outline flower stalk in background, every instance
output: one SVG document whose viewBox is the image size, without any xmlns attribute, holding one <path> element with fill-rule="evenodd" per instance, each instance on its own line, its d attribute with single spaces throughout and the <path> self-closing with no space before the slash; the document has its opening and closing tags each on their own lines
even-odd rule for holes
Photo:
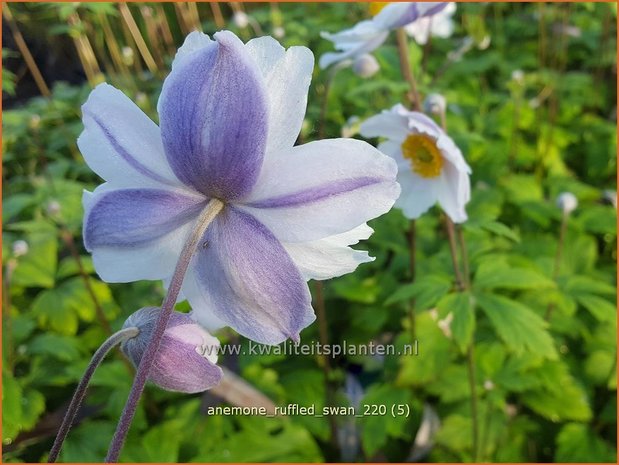
<svg viewBox="0 0 619 465">
<path fill-rule="evenodd" d="M 107 181 L 85 197 L 84 239 L 100 277 L 109 282 L 126 282 L 144 279 L 163 279 L 170 287 L 137 374 L 108 455 L 109 462 L 117 459 L 180 289 L 193 308 L 192 317 L 211 330 L 227 325 L 254 341 L 275 345 L 289 338 L 298 341 L 300 331 L 315 319 L 306 279 L 326 279 L 353 271 L 361 263 L 371 260 L 367 253 L 355 251 L 348 246 L 372 234 L 365 222 L 388 211 L 399 194 L 395 162 L 365 142 L 345 139 L 324 140 L 294 147 L 304 116 L 313 63 L 312 53 L 305 47 L 285 49 L 269 36 L 242 43 L 232 32 L 221 31 L 212 40 L 202 33 L 191 33 L 176 55 L 171 73 L 165 80 L 158 105 L 159 128 L 119 91 L 108 85 L 97 86 L 83 108 L 85 129 L 78 142 L 90 167 Z"/>
</svg>

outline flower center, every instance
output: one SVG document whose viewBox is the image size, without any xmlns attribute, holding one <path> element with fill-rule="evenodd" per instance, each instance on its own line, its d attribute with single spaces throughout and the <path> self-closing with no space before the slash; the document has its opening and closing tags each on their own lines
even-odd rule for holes
<svg viewBox="0 0 619 465">
<path fill-rule="evenodd" d="M 373 16 L 377 15 L 382 9 L 390 3 L 391 2 L 370 2 L 369 9 L 370 14 Z"/>
<path fill-rule="evenodd" d="M 425 178 L 432 178 L 440 175 L 443 164 L 443 159 L 434 139 L 426 135 L 420 134 L 410 134 L 402 144 L 402 151 L 404 158 L 409 159 L 412 164 L 412 171 Z"/>
</svg>

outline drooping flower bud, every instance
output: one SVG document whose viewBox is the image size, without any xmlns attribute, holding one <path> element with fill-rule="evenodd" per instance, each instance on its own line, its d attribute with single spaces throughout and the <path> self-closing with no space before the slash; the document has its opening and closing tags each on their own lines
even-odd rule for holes
<svg viewBox="0 0 619 465">
<path fill-rule="evenodd" d="M 148 379 L 158 386 L 167 390 L 188 393 L 202 392 L 215 386 L 220 382 L 223 375 L 222 370 L 216 365 L 219 346 L 219 341 L 191 319 L 189 315 L 178 312 L 173 312 L 161 342 L 156 358 Z M 136 327 L 140 330 L 139 335 L 126 341 L 121 346 L 121 350 L 137 368 L 150 339 L 161 309 L 157 307 L 145 307 L 132 314 L 124 323 L 123 328 Z"/>
<path fill-rule="evenodd" d="M 354 73 L 363 78 L 368 78 L 372 76 L 379 71 L 380 67 L 379 63 L 373 55 L 369 54 L 363 54 L 354 60 L 352 67 Z"/>
<path fill-rule="evenodd" d="M 273 36 L 276 38 L 280 39 L 284 37 L 286 33 L 284 28 L 282 26 L 278 26 L 273 29 Z"/>
<path fill-rule="evenodd" d="M 424 102 L 424 111 L 427 113 L 437 115 L 442 115 L 445 113 L 447 104 L 444 96 L 440 94 L 436 93 L 430 93 L 426 98 Z"/>
<path fill-rule="evenodd" d="M 13 243 L 12 250 L 14 258 L 15 257 L 17 257 L 22 256 L 27 254 L 29 250 L 29 246 L 27 242 L 23 240 L 18 240 Z"/>
<path fill-rule="evenodd" d="M 557 207 L 561 209 L 564 214 L 569 214 L 576 209 L 578 205 L 578 201 L 575 195 L 569 192 L 562 192 L 557 198 Z"/>
</svg>

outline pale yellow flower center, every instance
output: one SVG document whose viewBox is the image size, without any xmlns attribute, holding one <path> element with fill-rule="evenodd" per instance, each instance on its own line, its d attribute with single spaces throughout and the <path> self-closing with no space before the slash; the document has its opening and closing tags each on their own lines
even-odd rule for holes
<svg viewBox="0 0 619 465">
<path fill-rule="evenodd" d="M 370 14 L 373 16 L 377 15 L 385 6 L 389 5 L 390 2 L 370 2 L 369 9 Z"/>
<path fill-rule="evenodd" d="M 420 134 L 410 134 L 401 145 L 403 157 L 411 161 L 411 165 L 412 171 L 425 178 L 433 178 L 440 175 L 443 165 L 443 159 L 434 139 L 426 135 Z"/>
</svg>

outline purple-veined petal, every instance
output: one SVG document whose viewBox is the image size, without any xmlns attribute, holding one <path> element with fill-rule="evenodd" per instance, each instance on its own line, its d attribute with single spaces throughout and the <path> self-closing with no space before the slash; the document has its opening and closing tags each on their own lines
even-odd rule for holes
<svg viewBox="0 0 619 465">
<path fill-rule="evenodd" d="M 368 252 L 355 250 L 349 246 L 369 237 L 373 231 L 370 227 L 365 224 L 347 232 L 315 241 L 291 243 L 283 243 L 284 247 L 307 281 L 313 279 L 320 280 L 331 279 L 354 271 L 360 264 L 373 261 L 375 259 L 369 256 Z"/>
<path fill-rule="evenodd" d="M 442 11 L 448 4 L 448 2 L 405 2 L 401 3 L 391 3 L 381 10 L 372 20 L 379 26 L 388 29 L 395 29 L 406 25 L 412 23 L 420 18 L 432 16 Z"/>
<path fill-rule="evenodd" d="M 154 189 L 123 189 L 110 191 L 97 196 L 84 219 L 84 242 L 87 250 L 91 251 L 99 247 L 135 247 L 143 246 L 169 233 L 196 218 L 206 204 L 206 198 L 196 195 L 192 196 L 173 191 Z"/>
<path fill-rule="evenodd" d="M 99 276 L 106 282 L 130 282 L 142 280 L 157 280 L 171 277 L 184 244 L 194 227 L 195 220 L 176 229 L 161 237 L 139 247 L 96 247 L 91 251 L 95 268 Z M 92 193 L 85 191 L 83 197 L 83 204 L 86 217 L 101 192 L 106 192 L 107 183 L 98 188 Z"/>
<path fill-rule="evenodd" d="M 315 320 L 307 284 L 281 244 L 266 227 L 250 215 L 236 210 L 232 207 L 228 207 L 217 216 L 204 235 L 205 246 L 197 252 L 195 269 L 205 300 L 194 305 L 189 295 L 196 319 L 201 322 L 200 304 L 205 302 L 211 305 L 216 316 L 241 334 L 260 343 L 277 344 L 289 338 L 298 341 L 300 331 Z"/>
<path fill-rule="evenodd" d="M 167 163 L 159 129 L 124 93 L 105 83 L 97 86 L 91 93 L 87 101 L 82 107 L 84 130 L 78 139 L 78 145 L 87 163 L 93 171 L 116 187 L 139 187 L 182 186 Z"/>
<path fill-rule="evenodd" d="M 268 105 L 259 70 L 243 44 L 234 34 L 225 31 L 214 34 L 216 40 L 181 57 L 164 83 L 158 105 L 162 138 L 168 161 L 177 177 L 183 182 L 208 196 L 228 200 L 233 200 L 249 192 L 255 183 L 264 157 L 268 126 Z"/>
<path fill-rule="evenodd" d="M 306 110 L 308 90 L 313 72 L 314 58 L 312 52 L 306 47 L 294 46 L 286 50 L 274 38 L 266 36 L 250 40 L 246 45 L 249 54 L 253 57 L 263 76 L 269 107 L 268 137 L 265 151 L 266 155 L 293 147 L 299 134 Z"/>
<path fill-rule="evenodd" d="M 333 139 L 314 142 L 295 147 L 289 153 L 282 153 L 266 160 L 256 187 L 237 207 L 253 215 L 270 229 L 277 238 L 284 242 L 299 242 L 316 240 L 346 232 L 388 211 L 399 194 L 399 187 L 395 180 L 397 169 L 395 162 L 365 142 L 349 139 Z"/>
</svg>

